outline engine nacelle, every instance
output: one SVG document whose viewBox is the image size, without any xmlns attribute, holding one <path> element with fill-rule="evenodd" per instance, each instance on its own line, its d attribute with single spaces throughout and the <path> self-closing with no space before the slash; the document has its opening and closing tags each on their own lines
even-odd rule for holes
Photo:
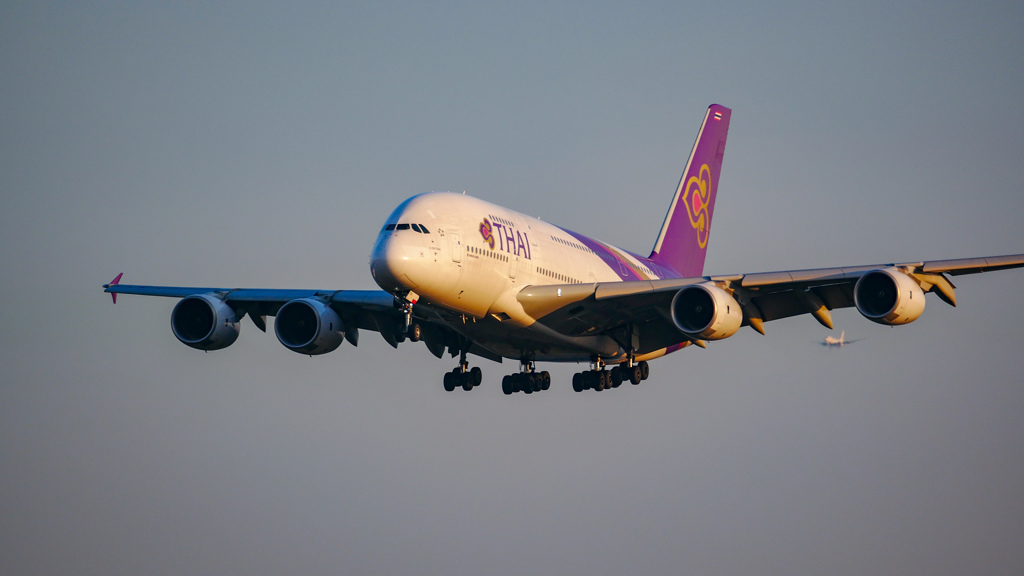
<svg viewBox="0 0 1024 576">
<path fill-rule="evenodd" d="M 240 328 L 238 315 L 230 306 L 211 294 L 200 294 L 183 298 L 172 311 L 171 320 L 172 331 L 178 340 L 188 346 L 205 351 L 223 349 L 234 343 L 239 336 Z"/>
<path fill-rule="evenodd" d="M 331 352 L 340 346 L 344 337 L 344 326 L 339 316 L 330 307 L 315 299 L 303 298 L 290 301 L 280 308 L 275 318 L 275 332 L 280 342 L 286 347 L 298 353 L 310 355 L 317 355 Z"/>
<path fill-rule="evenodd" d="M 854 289 L 854 302 L 859 312 L 869 320 L 886 325 L 900 325 L 914 321 L 923 313 L 925 306 L 925 294 L 919 285 L 907 275 L 894 268 L 887 268 L 869 272 L 861 277 L 857 282 Z"/>
<path fill-rule="evenodd" d="M 671 305 L 671 317 L 677 328 L 684 334 L 691 337 L 708 340 L 717 340 L 726 338 L 736 333 L 742 324 L 743 316 L 741 306 L 729 293 L 710 283 L 705 283 L 688 286 L 680 290 L 673 298 Z"/>
</svg>

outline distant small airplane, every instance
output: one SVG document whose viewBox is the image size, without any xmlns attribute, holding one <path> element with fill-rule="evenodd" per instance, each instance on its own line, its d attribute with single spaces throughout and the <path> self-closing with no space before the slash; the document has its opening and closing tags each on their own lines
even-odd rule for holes
<svg viewBox="0 0 1024 576">
<path fill-rule="evenodd" d="M 836 338 L 832 336 L 826 336 L 824 342 L 821 342 L 821 345 L 829 348 L 838 347 L 842 347 L 847 344 L 849 344 L 863 340 L 863 338 L 859 339 L 849 340 L 845 340 L 845 331 L 842 331 L 840 337 Z"/>
</svg>

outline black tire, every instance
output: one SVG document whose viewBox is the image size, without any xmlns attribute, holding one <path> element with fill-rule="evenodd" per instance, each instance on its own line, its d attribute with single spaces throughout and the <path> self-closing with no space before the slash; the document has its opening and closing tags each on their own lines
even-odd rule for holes
<svg viewBox="0 0 1024 576">
<path fill-rule="evenodd" d="M 449 392 L 454 391 L 455 387 L 454 374 L 450 372 L 446 372 L 444 375 L 443 380 L 444 389 Z"/>
<path fill-rule="evenodd" d="M 409 327 L 407 334 L 408 338 L 411 342 L 418 342 L 422 335 L 422 331 L 421 326 L 417 323 L 412 323 Z"/>
<path fill-rule="evenodd" d="M 623 380 L 623 373 L 621 367 L 617 366 L 610 370 L 611 384 L 613 388 L 618 388 L 622 384 Z"/>
<path fill-rule="evenodd" d="M 572 379 L 572 387 L 575 392 L 581 392 L 584 390 L 583 383 L 583 373 L 574 373 Z"/>
<path fill-rule="evenodd" d="M 642 361 L 638 363 L 641 370 L 642 375 L 641 380 L 645 380 L 649 378 L 650 372 L 649 366 L 646 361 Z"/>
<path fill-rule="evenodd" d="M 541 389 L 546 391 L 550 388 L 551 378 L 549 372 L 543 370 L 540 374 L 542 380 L 542 384 Z"/>
<path fill-rule="evenodd" d="M 482 381 L 482 370 L 478 367 L 473 367 L 469 373 L 473 388 L 474 387 L 479 386 Z"/>
<path fill-rule="evenodd" d="M 502 380 L 502 390 L 505 395 L 510 395 L 514 392 L 514 388 L 512 382 L 512 375 L 505 375 Z"/>
<path fill-rule="evenodd" d="M 470 372 L 468 372 L 458 374 L 459 381 L 464 391 L 471 391 L 474 387 L 472 378 Z"/>
<path fill-rule="evenodd" d="M 633 385 L 637 385 L 643 380 L 642 374 L 642 370 L 638 364 L 634 364 L 634 366 L 628 369 L 629 380 Z"/>
</svg>

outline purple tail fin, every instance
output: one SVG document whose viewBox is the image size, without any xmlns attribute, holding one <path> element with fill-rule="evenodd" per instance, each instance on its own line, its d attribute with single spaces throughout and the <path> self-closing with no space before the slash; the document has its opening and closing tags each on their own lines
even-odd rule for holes
<svg viewBox="0 0 1024 576">
<path fill-rule="evenodd" d="M 650 259 L 676 271 L 683 277 L 698 277 L 702 275 L 706 251 L 731 114 L 731 109 L 714 104 L 709 107 L 651 255 Z"/>
</svg>

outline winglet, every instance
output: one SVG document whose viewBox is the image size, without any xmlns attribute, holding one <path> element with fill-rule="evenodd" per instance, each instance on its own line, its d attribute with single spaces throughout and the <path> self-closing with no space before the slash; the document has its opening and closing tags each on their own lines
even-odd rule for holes
<svg viewBox="0 0 1024 576">
<path fill-rule="evenodd" d="M 117 275 L 109 284 L 104 285 L 104 288 L 107 289 L 118 284 L 123 275 L 123 272 Z M 111 292 L 112 300 L 114 304 L 116 304 L 117 296 L 117 292 Z"/>
</svg>

